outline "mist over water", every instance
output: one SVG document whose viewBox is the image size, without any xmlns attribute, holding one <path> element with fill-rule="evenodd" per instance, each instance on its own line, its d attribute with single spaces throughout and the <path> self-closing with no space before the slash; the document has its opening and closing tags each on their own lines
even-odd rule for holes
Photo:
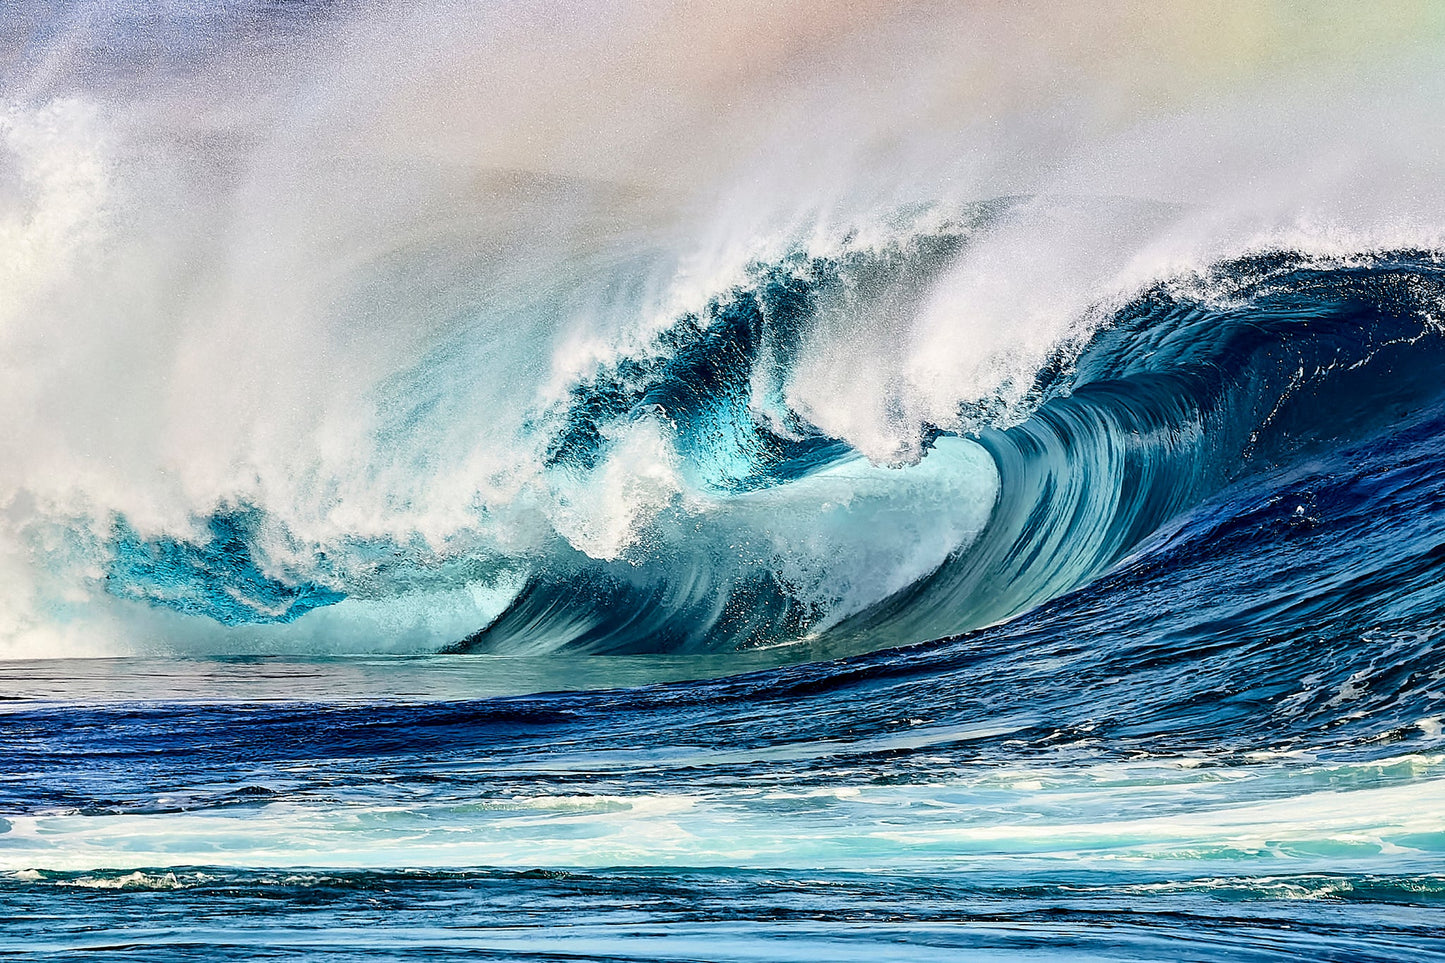
<svg viewBox="0 0 1445 963">
<path fill-rule="evenodd" d="M 998 467 L 972 440 L 934 437 L 1020 424 L 1039 402 L 1039 371 L 1079 352 L 1120 307 L 1159 280 L 1196 278 L 1223 259 L 1281 247 L 1334 262 L 1381 249 L 1433 249 L 1445 220 L 1438 132 L 1440 11 L 1430 4 L 1157 8 L 1148 4 L 960 10 L 932 4 L 605 5 L 32 3 L 7 20 L 0 73 L 0 405 L 8 413 L 0 440 L 0 637 L 10 656 L 225 651 L 436 651 L 486 628 L 531 585 L 599 579 L 657 596 L 673 647 L 727 650 L 815 635 L 926 577 L 977 540 L 1000 496 Z M 596 451 L 559 459 L 558 419 L 599 376 L 675 352 L 688 317 L 706 329 L 744 291 L 763 299 L 741 375 L 726 383 L 731 414 L 688 433 L 675 405 L 639 392 L 628 415 L 598 414 Z M 705 596 L 772 605 L 771 629 L 680 630 Z M 577 642 L 578 625 L 497 637 L 483 647 L 536 652 Z M 983 615 L 966 607 L 880 644 L 969 629 Z M 806 312 L 767 299 L 766 284 L 809 272 Z"/>
</svg>

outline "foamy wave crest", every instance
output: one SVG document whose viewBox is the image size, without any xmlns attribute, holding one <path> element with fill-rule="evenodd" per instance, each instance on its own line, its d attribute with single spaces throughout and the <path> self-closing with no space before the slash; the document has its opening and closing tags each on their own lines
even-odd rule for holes
<svg viewBox="0 0 1445 963">
<path fill-rule="evenodd" d="M 1362 16 L 1347 34 L 1303 23 L 1315 53 L 1283 58 L 1270 17 L 1225 76 L 1218 49 L 1177 46 L 1196 13 L 1129 6 L 1006 22 L 980 13 L 879 5 L 754 4 L 723 13 L 618 4 L 578 27 L 532 5 L 227 3 L 218 8 L 173 0 L 136 13 L 55 2 L 16 14 L 28 39 L 0 71 L 0 393 L 9 422 L 0 442 L 0 646 L 10 655 L 176 651 L 718 651 L 806 642 L 816 653 L 922 640 L 1003 618 L 1095 577 L 1192 504 L 1253 468 L 1295 457 L 1309 439 L 1370 430 L 1364 411 L 1327 430 L 1299 407 L 1392 366 L 1411 375 L 1370 384 L 1405 406 L 1424 394 L 1434 356 L 1445 179 L 1437 153 L 1410 138 L 1434 117 L 1443 82 L 1424 42 L 1438 25 Z M 1170 69 L 1140 63 L 1118 29 L 1122 17 L 1168 48 Z M 1219 111 L 1231 96 L 1257 109 Z"/>
</svg>

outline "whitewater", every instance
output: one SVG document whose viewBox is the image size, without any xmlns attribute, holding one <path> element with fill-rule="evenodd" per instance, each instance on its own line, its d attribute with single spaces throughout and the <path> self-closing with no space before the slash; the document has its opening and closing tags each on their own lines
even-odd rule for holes
<svg viewBox="0 0 1445 963">
<path fill-rule="evenodd" d="M 762 4 L 22 0 L 0 16 L 0 949 L 23 957 L 641 959 L 1441 959 L 1445 954 L 1445 649 L 1441 649 L 1445 326 L 1445 11 L 1429 3 L 1339 4 Z"/>
</svg>

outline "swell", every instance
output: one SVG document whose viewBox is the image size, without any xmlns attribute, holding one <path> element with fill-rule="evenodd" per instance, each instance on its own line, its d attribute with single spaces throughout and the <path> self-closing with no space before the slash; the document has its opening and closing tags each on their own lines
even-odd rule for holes
<svg viewBox="0 0 1445 963">
<path fill-rule="evenodd" d="M 1054 953 L 1073 960 L 1158 959 L 1163 943 L 1195 960 L 1274 960 L 1385 961 L 1436 958 L 1439 877 L 1317 875 L 1263 880 L 1208 878 L 1181 883 L 1134 884 L 1073 878 L 1061 883 L 1012 882 L 961 872 L 918 879 L 905 874 L 698 870 L 395 872 L 226 872 L 212 871 L 43 874 L 21 880 L 0 877 L 0 891 L 19 910 L 7 930 L 20 947 L 52 947 L 59 940 L 124 961 L 190 949 L 192 921 L 220 915 L 247 923 L 208 933 L 208 959 L 254 960 L 260 947 L 306 958 L 333 958 L 315 945 L 345 927 L 368 955 L 414 953 L 419 931 L 426 934 L 426 956 L 444 952 L 524 959 L 569 959 L 605 951 L 609 960 L 693 959 L 704 942 L 712 959 L 857 957 L 880 961 L 948 960 L 962 955 L 1003 958 Z M 586 900 L 588 926 L 570 925 L 566 905 Z M 638 904 L 647 901 L 648 928 L 637 927 Z M 686 944 L 675 953 L 661 941 Z"/>
</svg>

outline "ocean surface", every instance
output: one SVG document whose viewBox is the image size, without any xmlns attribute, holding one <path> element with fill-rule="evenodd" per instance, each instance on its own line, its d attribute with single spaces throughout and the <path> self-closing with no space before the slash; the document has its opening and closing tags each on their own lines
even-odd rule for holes
<svg viewBox="0 0 1445 963">
<path fill-rule="evenodd" d="M 0 959 L 1445 961 L 1445 129 L 1445 11 L 1429 4 L 1156 6 L 733 5 L 53 0 L 18 4 L 0 31 Z"/>
</svg>

